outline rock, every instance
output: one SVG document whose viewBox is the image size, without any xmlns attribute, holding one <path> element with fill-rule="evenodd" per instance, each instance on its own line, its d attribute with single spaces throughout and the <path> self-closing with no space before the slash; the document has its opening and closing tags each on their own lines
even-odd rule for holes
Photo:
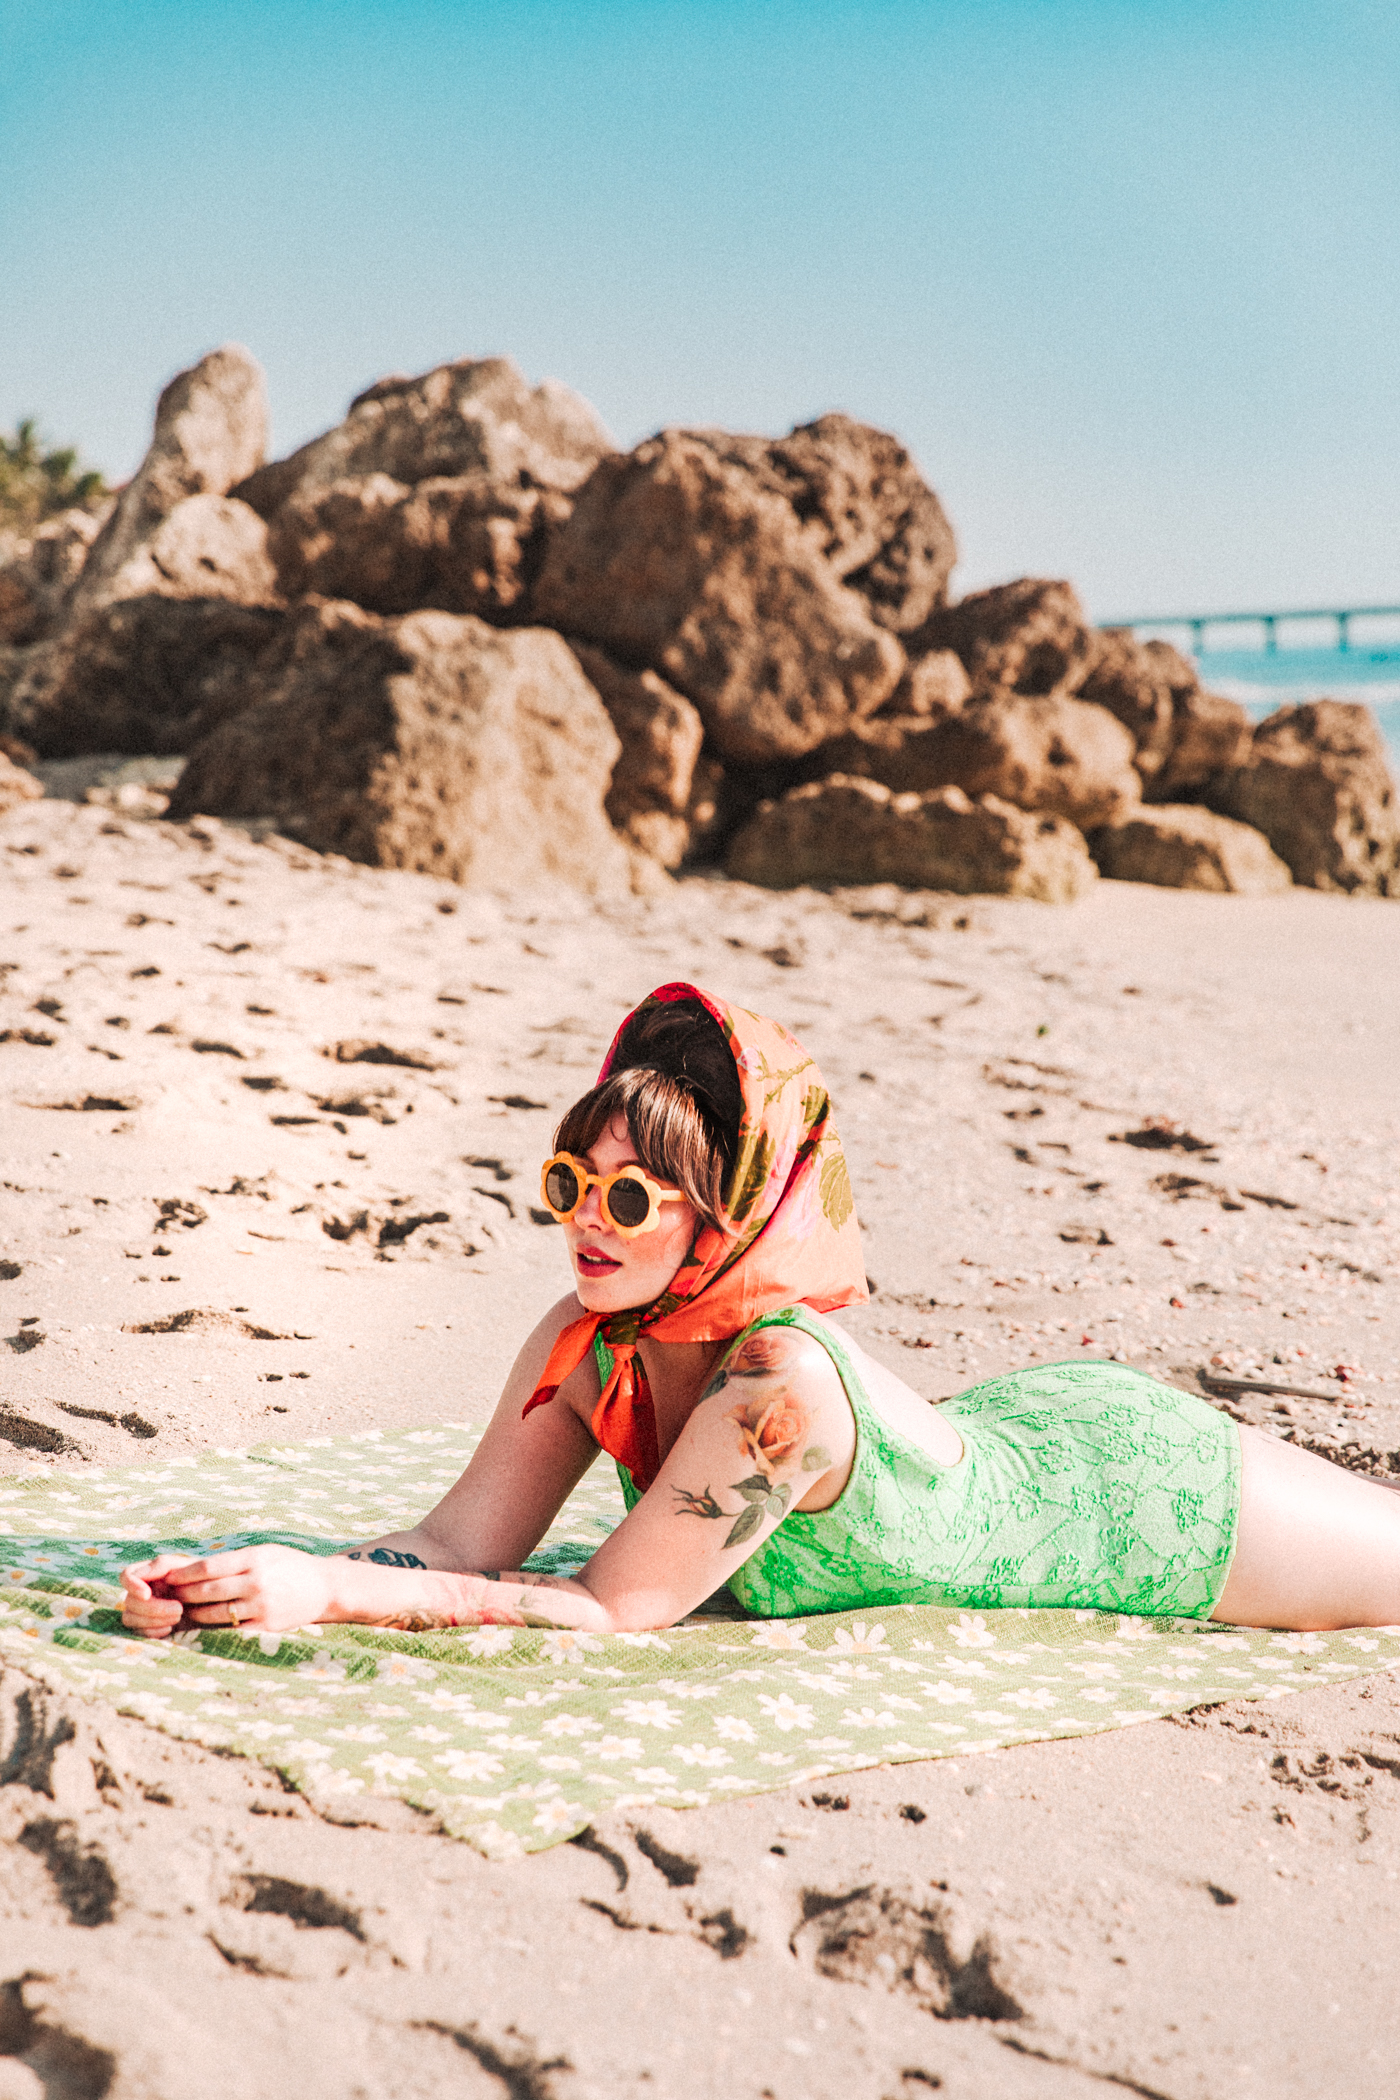
<svg viewBox="0 0 1400 2100">
<path fill-rule="evenodd" d="M 26 676 L 30 666 L 39 650 L 9 647 L 0 643 L 0 732 L 11 731 L 11 702 L 13 693 Z"/>
<path fill-rule="evenodd" d="M 1174 888 L 1263 896 L 1292 887 L 1292 876 L 1259 830 L 1195 805 L 1182 805 L 1155 805 L 1134 811 L 1113 824 L 1091 831 L 1088 845 L 1102 876 Z"/>
<path fill-rule="evenodd" d="M 1295 882 L 1316 889 L 1400 897 L 1400 801 L 1375 716 L 1367 706 L 1326 699 L 1280 709 L 1256 727 L 1245 762 L 1215 777 L 1206 794 L 1211 808 L 1258 828 L 1291 871 Z"/>
<path fill-rule="evenodd" d="M 134 595 L 120 583 L 121 573 L 156 535 L 163 523 L 187 498 L 203 495 L 222 496 L 259 466 L 265 449 L 267 419 L 263 371 L 246 350 L 230 343 L 175 377 L 159 397 L 151 446 L 132 481 L 122 491 L 94 543 L 73 594 L 73 612 L 86 611 L 115 595 Z"/>
<path fill-rule="evenodd" d="M 1088 673 L 1078 688 L 1078 698 L 1107 708 L 1133 735 L 1136 747 L 1135 762 L 1145 784 L 1161 771 L 1173 745 L 1173 695 L 1190 693 L 1199 685 L 1192 665 L 1167 643 L 1138 641 L 1129 629 L 1111 629 L 1092 632 Z"/>
<path fill-rule="evenodd" d="M 709 777 L 700 782 L 700 809 L 691 811 L 704 728 L 696 709 L 652 671 L 628 672 L 590 644 L 574 643 L 574 655 L 602 702 L 622 745 L 604 805 L 615 828 L 643 852 L 667 867 L 678 867 L 690 849 L 692 817 L 705 829 L 707 802 L 709 820 L 713 822 L 714 782 Z"/>
<path fill-rule="evenodd" d="M 101 524 L 101 516 L 73 508 L 39 526 L 31 536 L 12 542 L 0 563 L 0 645 L 26 646 L 47 638 L 60 623 L 66 598 L 82 569 Z"/>
<path fill-rule="evenodd" d="M 98 594 L 75 594 L 73 612 L 77 619 L 95 606 L 155 594 L 184 598 L 224 598 L 243 605 L 268 605 L 279 599 L 277 575 L 268 552 L 266 524 L 246 503 L 210 493 L 183 499 L 119 569 L 109 575 Z"/>
<path fill-rule="evenodd" d="M 932 613 L 909 643 L 911 654 L 949 647 L 957 653 L 979 695 L 1000 688 L 1031 696 L 1074 690 L 1090 668 L 1094 653 L 1094 638 L 1075 590 L 1066 582 L 1027 578 L 969 595 L 954 606 Z"/>
<path fill-rule="evenodd" d="M 726 866 L 731 877 L 775 888 L 893 882 L 909 887 L 1032 898 L 1047 902 L 1072 902 L 1097 876 L 1084 839 L 1075 826 L 1056 816 L 1032 816 L 990 795 L 973 799 L 955 787 L 922 794 L 895 794 L 875 781 L 838 775 L 794 789 L 778 802 L 765 802 L 730 845 Z"/>
<path fill-rule="evenodd" d="M 926 722 L 943 718 L 958 711 L 971 694 L 972 686 L 961 660 L 951 649 L 933 651 L 910 662 L 898 686 L 880 711 L 881 717 L 919 717 Z"/>
<path fill-rule="evenodd" d="M 532 389 L 511 359 L 495 358 L 444 364 L 414 379 L 397 375 L 380 381 L 353 400 L 345 421 L 285 459 L 263 468 L 234 491 L 268 520 L 295 494 L 311 498 L 338 483 L 383 474 L 403 484 L 478 474 L 497 488 L 575 489 L 616 445 L 590 405 L 572 390 L 550 379 Z"/>
<path fill-rule="evenodd" d="M 0 752 L 0 816 L 4 816 L 23 802 L 41 798 L 44 792 L 42 784 L 32 773 L 12 761 L 9 757 Z"/>
<path fill-rule="evenodd" d="M 873 620 L 899 634 L 912 631 L 946 600 L 948 579 L 957 557 L 953 531 L 936 497 L 896 437 L 839 413 L 830 413 L 776 440 L 704 430 L 685 434 L 710 446 L 721 460 L 744 467 L 762 490 L 783 497 L 837 576 L 866 600 Z"/>
<path fill-rule="evenodd" d="M 807 769 L 839 770 L 875 779 L 898 793 L 956 786 L 973 796 L 989 794 L 1029 811 L 1065 816 L 1083 829 L 1110 822 L 1140 800 L 1132 736 L 1106 710 L 1063 695 L 1031 698 L 1006 695 L 973 701 L 942 721 L 882 718 L 859 725 L 809 758 Z"/>
<path fill-rule="evenodd" d="M 874 623 L 863 600 L 840 584 L 785 499 L 760 488 L 748 467 L 722 459 L 711 444 L 685 432 L 666 431 L 626 456 L 603 460 L 578 493 L 571 518 L 550 536 L 533 600 L 535 618 L 594 643 L 632 666 L 653 668 L 695 705 L 721 757 L 753 762 L 799 756 L 879 707 L 895 688 L 905 666 L 896 639 Z"/>
<path fill-rule="evenodd" d="M 181 598 L 152 594 L 100 606 L 74 621 L 59 640 L 27 652 L 24 670 L 13 684 L 6 713 L 11 730 L 31 742 L 46 759 L 96 752 L 179 754 L 228 716 L 260 697 L 283 636 L 284 616 L 271 608 L 243 606 L 225 598 Z"/>
<path fill-rule="evenodd" d="M 0 733 L 0 753 L 21 768 L 32 771 L 37 763 L 38 755 L 34 748 L 15 736 L 5 733 Z"/>
<path fill-rule="evenodd" d="M 555 491 L 496 484 L 484 474 L 425 480 L 413 486 L 376 473 L 295 493 L 273 516 L 269 544 L 281 588 L 287 596 L 315 595 L 348 599 L 386 615 L 426 607 L 476 615 L 498 622 L 520 618 L 542 554 L 545 531 L 568 516 L 569 500 Z"/>
<path fill-rule="evenodd" d="M 1162 768 L 1144 784 L 1144 798 L 1155 803 L 1190 799 L 1203 794 L 1215 776 L 1245 762 L 1251 747 L 1252 723 L 1245 709 L 1235 702 L 1197 687 L 1173 691 L 1172 743 Z"/>
<path fill-rule="evenodd" d="M 427 611 L 386 619 L 345 603 L 311 602 L 292 616 L 292 638 L 281 673 L 266 699 L 226 722 L 192 750 L 169 810 L 173 819 L 198 813 L 229 817 L 265 816 L 308 845 L 374 865 L 407 868 L 493 889 L 540 888 L 557 883 L 598 894 L 628 889 L 634 861 L 609 824 L 603 804 L 621 747 L 601 702 L 560 636 L 537 630 L 498 631 L 473 617 Z"/>
</svg>

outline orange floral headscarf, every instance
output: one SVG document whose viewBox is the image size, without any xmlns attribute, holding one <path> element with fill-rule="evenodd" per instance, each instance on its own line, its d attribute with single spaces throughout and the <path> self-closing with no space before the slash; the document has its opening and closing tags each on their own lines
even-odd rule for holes
<svg viewBox="0 0 1400 2100">
<path fill-rule="evenodd" d="M 628 1468 L 639 1490 L 649 1486 L 660 1470 L 655 1419 L 648 1381 L 635 1345 L 642 1334 L 667 1342 L 728 1340 L 761 1315 L 799 1302 L 823 1312 L 864 1300 L 868 1294 L 850 1180 L 824 1081 L 814 1061 L 781 1024 L 724 1002 L 687 983 L 662 985 L 622 1024 L 599 1074 L 599 1084 L 608 1077 L 631 1021 L 653 1006 L 689 999 L 701 1003 L 718 1024 L 733 1055 L 743 1101 L 736 1159 L 728 1181 L 720 1227 L 703 1225 L 666 1291 L 648 1307 L 615 1314 L 589 1314 L 562 1330 L 524 1415 L 551 1399 L 601 1333 L 613 1357 L 613 1368 L 592 1416 L 591 1431 L 601 1447 Z"/>
</svg>

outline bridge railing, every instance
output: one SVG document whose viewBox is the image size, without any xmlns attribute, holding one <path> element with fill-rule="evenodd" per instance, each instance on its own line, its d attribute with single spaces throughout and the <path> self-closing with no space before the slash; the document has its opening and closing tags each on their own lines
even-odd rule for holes
<svg viewBox="0 0 1400 2100">
<path fill-rule="evenodd" d="M 1354 620 L 1376 618 L 1400 619 L 1400 604 L 1175 615 L 1156 615 L 1151 617 L 1113 620 L 1100 623 L 1106 629 L 1190 630 L 1192 653 L 1201 654 L 1208 630 L 1224 626 L 1254 626 L 1262 628 L 1264 651 L 1276 653 L 1280 624 L 1307 621 L 1329 621 L 1335 623 L 1337 649 L 1344 652 L 1351 648 L 1351 624 Z"/>
</svg>

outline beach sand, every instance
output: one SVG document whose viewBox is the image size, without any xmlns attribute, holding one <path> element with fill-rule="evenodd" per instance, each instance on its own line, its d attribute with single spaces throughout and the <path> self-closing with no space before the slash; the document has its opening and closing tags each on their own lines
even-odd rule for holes
<svg viewBox="0 0 1400 2100">
<path fill-rule="evenodd" d="M 647 900 L 499 899 L 328 859 L 206 820 L 175 827 L 100 807 L 46 799 L 0 822 L 0 1472 L 79 1472 L 257 1441 L 487 1416 L 521 1334 L 568 1281 L 556 1232 L 531 1214 L 555 1117 L 591 1080 L 616 1023 L 654 983 L 688 978 L 784 1019 L 819 1059 L 835 1099 L 866 1234 L 872 1302 L 844 1316 L 863 1342 L 932 1399 L 1031 1360 L 1113 1356 L 1195 1390 L 1201 1369 L 1301 1386 L 1327 1398 L 1230 1397 L 1230 1410 L 1370 1471 L 1400 1470 L 1400 909 L 1304 892 L 1251 901 L 1106 883 L 1072 909 L 883 892 L 773 895 L 699 876 Z M 1400 1699 L 1388 1674 L 1277 1702 L 1242 1702 L 1097 1737 L 884 1769 L 715 1808 L 619 1814 L 543 1856 L 489 1863 L 395 1800 L 358 1799 L 330 1821 L 260 1767 L 184 1743 L 3 1670 L 0 1885 L 0 2098 L 492 2095 L 518 2100 L 974 2096 L 1074 2100 L 1109 2086 L 1158 2096 L 1390 2094 L 1400 2042 L 1392 1953 L 1400 1910 Z M 964 1978 L 954 2018 L 930 2013 L 930 1958 Z"/>
</svg>

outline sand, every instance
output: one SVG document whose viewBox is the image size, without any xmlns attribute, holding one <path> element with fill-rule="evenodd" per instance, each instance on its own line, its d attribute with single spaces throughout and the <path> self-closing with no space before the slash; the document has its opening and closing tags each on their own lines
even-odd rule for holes
<svg viewBox="0 0 1400 2100">
<path fill-rule="evenodd" d="M 0 822 L 0 1471 L 75 1472 L 266 1439 L 485 1416 L 523 1329 L 566 1284 L 557 1232 L 531 1215 L 554 1116 L 590 1081 L 616 1022 L 654 982 L 687 977 L 784 1018 L 823 1063 L 851 1161 L 874 1295 L 848 1324 L 930 1399 L 1029 1360 L 1112 1355 L 1197 1390 L 1201 1371 L 1306 1387 L 1317 1399 L 1233 1393 L 1220 1404 L 1366 1471 L 1400 1474 L 1400 1088 L 1400 910 L 1305 892 L 1254 901 L 1104 884 L 1073 909 L 873 892 L 774 896 L 706 877 L 602 908 L 559 897 L 500 899 L 331 860 L 215 822 L 157 822 L 131 811 L 49 799 Z M 1389 1675 L 1269 1705 L 1241 1703 L 1096 1738 L 903 1767 L 718 1807 L 600 1820 L 591 1838 L 517 1863 L 489 1863 L 396 1801 L 361 1800 L 332 1823 L 259 1767 L 186 1744 L 3 1671 L 0 1892 L 0 2095 L 147 2096 L 613 2096 L 1084 2096 L 1108 2084 L 1180 2100 L 1230 2093 L 1388 2095 L 1400 2039 L 1391 1954 L 1400 1902 L 1400 1701 Z M 929 2012 L 930 1951 L 965 1978 L 955 2019 Z"/>
</svg>

